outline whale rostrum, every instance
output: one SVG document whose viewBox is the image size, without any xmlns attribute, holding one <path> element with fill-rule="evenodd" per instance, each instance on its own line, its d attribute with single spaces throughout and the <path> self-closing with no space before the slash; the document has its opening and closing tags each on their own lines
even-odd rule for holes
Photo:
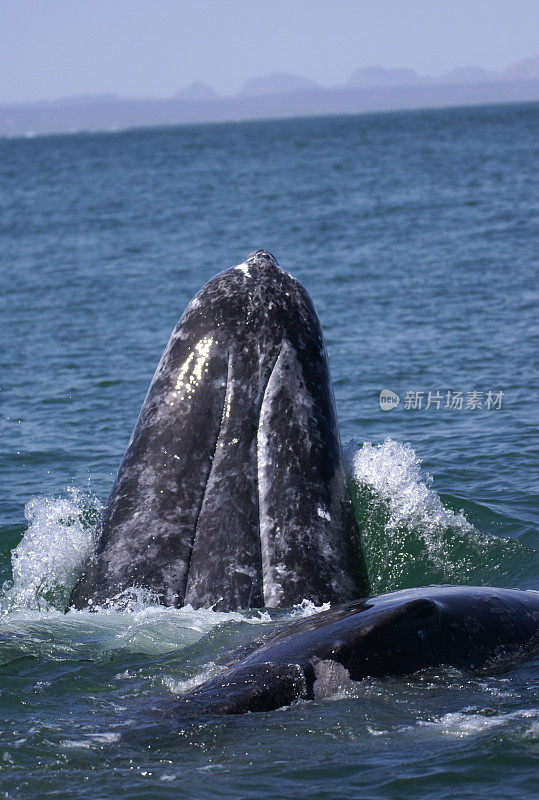
<svg viewBox="0 0 539 800">
<path fill-rule="evenodd" d="M 97 552 L 72 593 L 72 603 L 77 607 L 99 604 L 131 586 L 149 588 L 163 604 L 228 609 L 289 606 L 308 598 L 316 603 L 342 603 L 368 593 L 369 586 L 361 546 L 346 483 L 332 387 L 321 326 L 308 292 L 266 251 L 256 251 L 242 263 L 217 275 L 197 293 L 176 325 L 157 368 L 126 451 L 99 526 Z"/>
</svg>

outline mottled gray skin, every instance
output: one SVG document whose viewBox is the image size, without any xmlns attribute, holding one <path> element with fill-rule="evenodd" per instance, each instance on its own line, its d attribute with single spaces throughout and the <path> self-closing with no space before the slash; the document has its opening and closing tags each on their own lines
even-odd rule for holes
<svg viewBox="0 0 539 800">
<path fill-rule="evenodd" d="M 333 396 L 325 347 L 317 314 L 306 290 L 265 251 L 256 251 L 244 263 L 220 273 L 199 291 L 177 324 L 156 370 L 102 518 L 96 555 L 72 593 L 72 603 L 77 607 L 101 603 L 133 585 L 153 590 L 165 605 L 189 605 L 227 610 L 239 608 L 289 606 L 306 598 L 318 603 L 343 603 L 368 592 L 368 582 L 345 478 Z"/>
<path fill-rule="evenodd" d="M 479 587 L 438 586 L 400 591 L 348 604 L 287 625 L 258 644 L 249 654 L 227 669 L 174 701 L 173 712 L 183 718 L 211 714 L 228 714 L 273 710 L 300 698 L 313 699 L 320 696 L 318 687 L 332 671 L 340 678 L 357 681 L 369 676 L 374 677 L 408 674 L 427 667 L 446 665 L 464 669 L 508 666 L 526 655 L 531 655 L 537 646 L 539 634 L 539 592 Z"/>
</svg>

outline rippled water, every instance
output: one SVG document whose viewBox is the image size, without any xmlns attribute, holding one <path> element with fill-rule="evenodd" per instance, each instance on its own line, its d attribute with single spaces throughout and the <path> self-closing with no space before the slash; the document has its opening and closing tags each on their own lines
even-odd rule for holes
<svg viewBox="0 0 539 800">
<path fill-rule="evenodd" d="M 6 581 L 0 597 L 0 788 L 6 797 L 283 797 L 360 798 L 535 796 L 539 729 L 537 658 L 495 675 L 470 675 L 446 669 L 351 685 L 319 703 L 302 702 L 276 712 L 177 725 L 167 710 L 174 694 L 218 669 L 227 651 L 285 618 L 317 612 L 308 602 L 289 612 L 224 613 L 159 608 L 142 592 L 128 594 L 95 614 L 63 610 L 81 562 L 92 545 L 95 520 L 107 495 L 161 351 L 180 313 L 202 283 L 255 248 L 266 247 L 305 284 L 315 301 L 326 335 L 343 441 L 356 513 L 362 525 L 371 578 L 376 592 L 429 583 L 452 582 L 538 589 L 537 475 L 537 215 L 538 105 L 219 125 L 0 141 L 0 243 L 2 338 L 0 346 L 0 579 Z M 383 388 L 401 398 L 395 410 L 382 413 L 378 396 Z M 463 392 L 463 409 L 447 407 L 447 393 Z M 471 392 L 482 392 L 480 408 L 465 408 Z M 488 392 L 501 397 L 501 408 L 486 408 Z"/>
</svg>

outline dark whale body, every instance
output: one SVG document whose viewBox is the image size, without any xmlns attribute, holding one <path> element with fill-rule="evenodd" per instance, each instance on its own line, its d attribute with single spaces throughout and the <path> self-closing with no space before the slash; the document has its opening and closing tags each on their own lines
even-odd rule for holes
<svg viewBox="0 0 539 800">
<path fill-rule="evenodd" d="M 152 590 L 163 604 L 228 609 L 289 606 L 308 598 L 317 603 L 342 603 L 368 593 L 368 581 L 345 477 L 328 363 L 320 324 L 311 300 L 304 288 L 265 251 L 256 251 L 241 264 L 217 275 L 198 292 L 177 324 L 157 368 L 102 517 L 96 555 L 72 593 L 72 604 L 77 607 L 99 604 L 133 585 Z"/>
<path fill-rule="evenodd" d="M 446 665 L 464 669 L 476 669 L 495 664 L 499 666 L 512 663 L 537 645 L 539 634 L 539 592 L 480 587 L 437 586 L 399 591 L 351 603 L 287 625 L 260 643 L 251 653 L 216 676 L 175 700 L 174 713 L 181 717 L 195 717 L 210 714 L 233 714 L 251 711 L 271 711 L 301 698 L 314 699 L 319 696 L 318 683 L 323 683 L 328 665 L 338 665 L 337 678 L 358 681 L 364 678 L 408 674 L 427 667 Z"/>
</svg>

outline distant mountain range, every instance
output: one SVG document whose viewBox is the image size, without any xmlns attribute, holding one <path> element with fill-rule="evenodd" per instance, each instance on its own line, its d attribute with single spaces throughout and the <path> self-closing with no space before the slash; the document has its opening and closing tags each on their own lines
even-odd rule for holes
<svg viewBox="0 0 539 800">
<path fill-rule="evenodd" d="M 365 87 L 386 86 L 459 84 L 529 80 L 539 80 L 539 56 L 525 59 L 516 63 L 503 72 L 490 71 L 477 66 L 457 67 L 444 75 L 437 77 L 419 76 L 413 69 L 386 69 L 376 66 L 360 68 L 353 73 L 348 82 L 348 86 Z"/>
<path fill-rule="evenodd" d="M 491 71 L 477 66 L 457 67 L 439 77 L 420 76 L 413 69 L 407 68 L 389 69 L 375 65 L 362 67 L 353 72 L 344 87 L 332 87 L 336 89 L 348 87 L 355 88 L 367 88 L 440 85 L 529 80 L 539 80 L 539 56 L 528 58 L 514 64 L 502 72 Z M 323 90 L 322 86 L 309 78 L 285 72 L 278 72 L 253 78 L 242 84 L 238 93 L 239 97 L 249 97 L 272 96 L 314 90 Z M 213 101 L 219 97 L 218 93 L 207 84 L 196 82 L 178 92 L 174 97 L 195 102 Z"/>
<path fill-rule="evenodd" d="M 151 99 L 125 98 L 111 93 L 70 97 L 48 102 L 0 106 L 0 135 L 7 136 L 86 130 L 110 130 L 130 127 L 295 116 L 302 116 L 494 103 L 539 101 L 539 56 L 522 60 L 499 73 L 472 66 L 455 68 L 443 76 L 436 77 L 420 76 L 410 68 L 387 69 L 379 66 L 364 66 L 355 71 L 344 86 L 322 87 L 310 79 L 289 73 L 279 72 L 247 80 L 235 96 L 220 96 L 211 86 L 197 81 L 181 89 L 170 99 Z"/>
</svg>

